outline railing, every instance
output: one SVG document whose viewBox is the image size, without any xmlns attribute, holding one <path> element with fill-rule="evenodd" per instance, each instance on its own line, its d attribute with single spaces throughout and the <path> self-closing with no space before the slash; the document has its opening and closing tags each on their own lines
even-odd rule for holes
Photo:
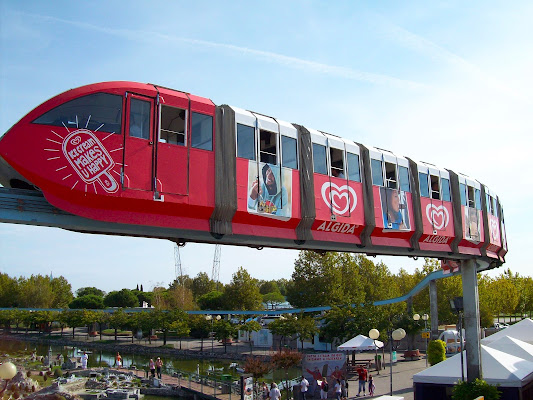
<svg viewBox="0 0 533 400">
<path fill-rule="evenodd" d="M 208 374 L 207 376 L 184 371 L 178 371 L 173 374 L 174 377 L 178 378 L 178 384 L 182 387 L 209 396 L 231 400 L 233 395 L 233 399 L 240 399 L 241 392 L 240 381 L 235 379 L 232 375 L 218 374 Z"/>
</svg>

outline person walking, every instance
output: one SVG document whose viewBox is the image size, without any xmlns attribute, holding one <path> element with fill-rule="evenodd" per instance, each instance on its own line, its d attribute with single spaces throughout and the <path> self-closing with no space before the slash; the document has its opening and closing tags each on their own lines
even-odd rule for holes
<svg viewBox="0 0 533 400">
<path fill-rule="evenodd" d="M 88 357 L 87 353 L 84 351 L 82 356 L 81 357 L 81 365 L 82 369 L 87 369 Z"/>
<path fill-rule="evenodd" d="M 306 400 L 306 395 L 309 387 L 309 383 L 306 378 L 302 375 L 302 379 L 300 383 L 300 387 L 301 395 L 302 400 Z"/>
<path fill-rule="evenodd" d="M 278 385 L 274 382 L 272 382 L 270 391 L 269 396 L 270 400 L 279 400 L 281 397 L 281 393 L 277 386 Z"/>
<path fill-rule="evenodd" d="M 375 387 L 372 375 L 369 375 L 368 380 L 368 386 L 369 394 L 370 396 L 374 396 Z"/>
<path fill-rule="evenodd" d="M 115 363 L 118 369 L 120 369 L 122 366 L 122 358 L 119 352 L 118 351 L 115 359 Z"/>
<path fill-rule="evenodd" d="M 321 383 L 320 388 L 320 396 L 321 400 L 325 400 L 328 398 L 328 394 L 329 386 L 327 382 L 326 378 L 324 378 Z"/>
<path fill-rule="evenodd" d="M 160 357 L 157 357 L 157 359 L 155 363 L 156 368 L 157 372 L 157 375 L 158 379 L 162 379 L 162 369 L 163 363 Z"/>
<path fill-rule="evenodd" d="M 151 377 L 154 378 L 155 378 L 155 368 L 156 370 L 155 364 L 152 358 L 150 358 L 149 364 L 149 368 L 151 373 Z"/>
<path fill-rule="evenodd" d="M 263 400 L 267 400 L 269 397 L 269 390 L 268 386 L 266 382 L 263 382 L 262 389 L 262 396 Z"/>
<path fill-rule="evenodd" d="M 368 373 L 368 372 L 364 367 L 363 365 L 359 365 L 358 369 L 357 370 L 359 385 L 359 389 L 358 393 L 356 397 L 360 397 L 361 391 L 362 389 L 364 397 L 366 394 L 366 384 Z"/>
<path fill-rule="evenodd" d="M 336 379 L 335 390 L 336 399 L 339 400 L 341 400 L 342 388 L 342 387 L 340 379 Z"/>
</svg>

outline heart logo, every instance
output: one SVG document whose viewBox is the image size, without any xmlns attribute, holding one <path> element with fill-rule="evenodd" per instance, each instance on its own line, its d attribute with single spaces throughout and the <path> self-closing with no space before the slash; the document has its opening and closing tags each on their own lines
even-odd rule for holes
<svg viewBox="0 0 533 400">
<path fill-rule="evenodd" d="M 431 203 L 426 206 L 426 215 L 429 222 L 433 225 L 435 230 L 441 230 L 447 227 L 449 222 L 449 214 L 447 209 L 443 205 L 437 206 Z"/>
<path fill-rule="evenodd" d="M 322 197 L 326 205 L 333 210 L 334 213 L 338 215 L 343 215 L 349 211 L 352 212 L 355 210 L 357 203 L 357 197 L 355 191 L 347 185 L 340 186 L 340 187 L 333 183 L 327 181 L 322 186 L 321 191 Z"/>
</svg>

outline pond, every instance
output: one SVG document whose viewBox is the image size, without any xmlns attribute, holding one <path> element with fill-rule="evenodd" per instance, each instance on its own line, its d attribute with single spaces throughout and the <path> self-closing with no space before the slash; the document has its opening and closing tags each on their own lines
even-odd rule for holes
<svg viewBox="0 0 533 400">
<path fill-rule="evenodd" d="M 175 372 L 199 373 L 201 375 L 207 375 L 213 372 L 232 375 L 233 379 L 238 379 L 240 375 L 236 370 L 235 365 L 242 367 L 244 363 L 243 361 L 227 359 L 223 360 L 213 360 L 173 357 L 166 355 L 162 357 L 164 364 L 162 370 L 164 374 L 172 375 Z M 88 367 L 113 367 L 115 363 L 115 353 L 107 351 L 102 351 L 95 349 L 87 349 L 68 346 L 56 346 L 52 345 L 51 348 L 54 359 L 61 353 L 64 357 L 80 357 L 85 349 L 89 356 L 88 361 Z M 0 352 L 12 355 L 19 353 L 29 355 L 34 350 L 37 356 L 46 356 L 49 350 L 49 346 L 44 344 L 39 344 L 31 342 L 13 341 L 0 341 Z M 125 367 L 134 366 L 138 369 L 146 369 L 148 365 L 150 358 L 156 359 L 159 355 L 157 353 L 157 348 L 155 348 L 152 356 L 122 353 L 123 363 Z M 285 379 L 285 373 L 283 370 L 271 371 L 261 380 L 280 382 Z M 288 379 L 294 379 L 301 376 L 302 372 L 300 368 L 293 368 L 289 370 Z"/>
</svg>

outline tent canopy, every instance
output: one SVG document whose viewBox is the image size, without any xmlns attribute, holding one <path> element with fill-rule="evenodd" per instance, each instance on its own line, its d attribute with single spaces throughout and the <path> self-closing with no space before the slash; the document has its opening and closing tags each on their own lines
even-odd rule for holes
<svg viewBox="0 0 533 400">
<path fill-rule="evenodd" d="M 523 359 L 503 352 L 481 344 L 481 354 L 483 377 L 490 385 L 501 385 L 505 387 L 521 387 L 533 380 L 533 362 L 527 361 Z M 454 384 L 461 379 L 461 355 L 458 354 L 429 368 L 414 375 L 413 380 L 414 383 Z M 465 380 L 467 375 L 466 368 L 466 355 L 463 351 L 464 372 Z"/>
<path fill-rule="evenodd" d="M 487 346 L 503 352 L 523 359 L 529 361 L 533 362 L 533 345 L 523 341 L 507 336 L 506 336 L 487 344 Z"/>
<path fill-rule="evenodd" d="M 358 335 L 337 347 L 337 351 L 354 351 L 375 350 L 383 347 L 383 342 L 376 340 L 371 339 L 363 335 Z"/>
<path fill-rule="evenodd" d="M 486 345 L 505 336 L 508 336 L 528 343 L 533 345 L 533 319 L 528 318 L 501 330 L 481 340 L 482 344 Z"/>
</svg>

